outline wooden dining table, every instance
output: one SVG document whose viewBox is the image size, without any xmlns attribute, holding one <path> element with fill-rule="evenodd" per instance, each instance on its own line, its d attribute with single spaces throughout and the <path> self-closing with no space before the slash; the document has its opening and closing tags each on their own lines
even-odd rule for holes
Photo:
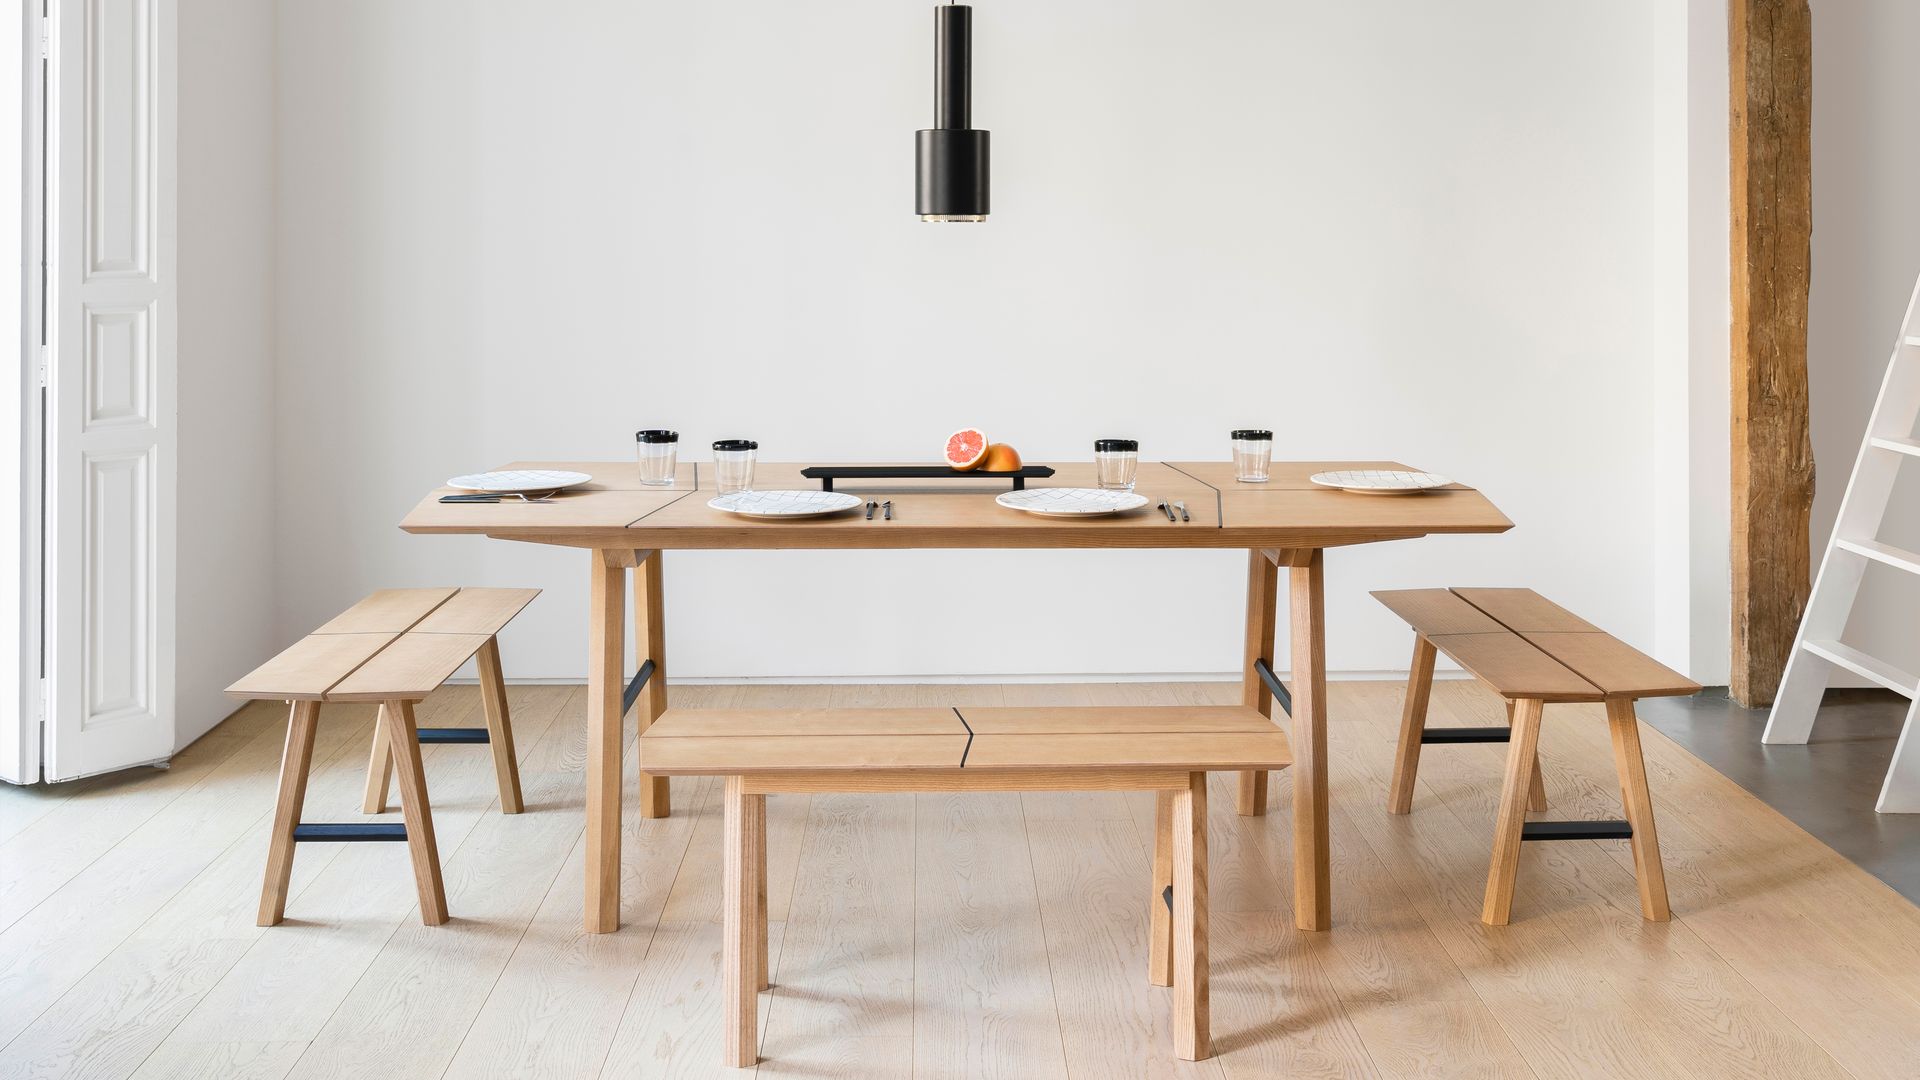
<svg viewBox="0 0 1920 1080">
<path fill-rule="evenodd" d="M 1136 489 L 1150 504 L 1137 511 L 1104 517 L 1066 518 L 1033 515 L 997 505 L 995 496 L 1011 487 L 1007 479 L 837 480 L 835 490 L 892 503 L 892 519 L 855 512 L 795 520 L 748 519 L 709 507 L 715 492 L 711 464 L 681 462 L 672 487 L 642 486 L 635 463 L 523 461 L 502 468 L 571 470 L 591 475 L 592 481 L 539 502 L 441 503 L 446 487 L 427 493 L 400 524 L 410 534 L 465 534 L 583 549 L 589 565 L 585 929 L 596 934 L 619 929 L 624 716 L 637 705 L 640 731 L 666 709 L 663 552 L 674 550 L 1053 549 L 1240 549 L 1247 552 L 1248 578 L 1242 681 L 1244 702 L 1272 718 L 1275 700 L 1288 715 L 1294 763 L 1293 820 L 1296 925 L 1307 932 L 1329 929 L 1332 919 L 1329 863 L 1324 568 L 1327 549 L 1449 533 L 1500 533 L 1513 524 L 1479 491 L 1457 484 L 1415 495 L 1362 495 L 1316 486 L 1308 477 L 1333 469 L 1410 469 L 1385 461 L 1274 462 L 1265 483 L 1237 483 L 1228 462 L 1140 462 Z M 800 465 L 759 463 L 753 481 L 757 490 L 818 489 L 822 481 L 802 476 Z M 1273 667 L 1281 572 L 1288 577 L 1291 658 L 1284 683 Z M 666 777 L 639 776 L 639 807 L 642 818 L 665 818 L 671 811 Z M 1091 462 L 1052 463 L 1053 476 L 1028 480 L 1027 486 L 1095 487 Z M 1266 812 L 1266 773 L 1240 773 L 1237 810 L 1248 816 Z M 626 675 L 624 638 L 628 571 L 633 573 L 636 671 Z M 1153 503 L 1184 502 L 1190 520 L 1170 521 Z"/>
</svg>

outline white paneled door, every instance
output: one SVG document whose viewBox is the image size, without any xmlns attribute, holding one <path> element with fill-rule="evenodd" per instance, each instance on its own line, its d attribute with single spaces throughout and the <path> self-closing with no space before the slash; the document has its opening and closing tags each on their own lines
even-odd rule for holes
<svg viewBox="0 0 1920 1080">
<path fill-rule="evenodd" d="M 52 109 L 48 155 L 52 166 L 49 313 L 50 365 L 46 460 L 46 615 L 47 691 L 43 754 L 46 779 L 67 779 L 167 758 L 174 750 L 173 688 L 175 427 L 174 132 L 174 0 L 56 0 L 52 29 Z"/>
</svg>

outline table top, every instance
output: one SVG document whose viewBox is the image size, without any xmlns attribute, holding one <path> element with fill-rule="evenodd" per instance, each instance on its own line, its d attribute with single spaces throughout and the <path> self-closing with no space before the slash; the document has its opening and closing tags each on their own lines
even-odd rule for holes
<svg viewBox="0 0 1920 1080">
<path fill-rule="evenodd" d="M 507 469 L 564 469 L 591 474 L 593 482 L 538 503 L 442 504 L 436 500 L 455 489 L 440 487 L 427 494 L 401 522 L 401 529 L 420 534 L 472 534 L 564 546 L 617 549 L 1108 548 L 1321 548 L 1447 533 L 1500 533 L 1513 525 L 1481 492 L 1458 484 L 1422 494 L 1394 496 L 1352 494 L 1311 484 L 1311 474 L 1336 469 L 1410 469 L 1387 461 L 1274 462 L 1266 484 L 1236 483 L 1229 462 L 1140 462 L 1136 490 L 1151 502 L 1139 512 L 1083 519 L 1043 517 L 1000 507 L 994 497 L 1010 488 L 1009 480 L 838 480 L 834 490 L 893 502 L 894 520 L 867 519 L 859 512 L 801 520 L 751 520 L 708 507 L 715 494 L 710 464 L 681 463 L 673 487 L 649 488 L 638 483 L 636 463 L 523 461 L 501 466 Z M 821 482 L 800 476 L 803 465 L 761 462 L 755 469 L 756 490 L 818 489 Z M 1094 487 L 1091 462 L 1052 463 L 1053 477 L 1028 481 L 1028 487 Z M 1185 501 L 1192 521 L 1172 524 L 1151 505 L 1161 499 Z"/>
</svg>

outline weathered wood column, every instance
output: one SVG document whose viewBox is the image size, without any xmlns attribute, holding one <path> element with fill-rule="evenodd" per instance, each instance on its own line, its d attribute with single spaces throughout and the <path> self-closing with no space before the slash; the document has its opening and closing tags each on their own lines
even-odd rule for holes
<svg viewBox="0 0 1920 1080">
<path fill-rule="evenodd" d="M 1810 589 L 1810 510 L 1815 486 L 1808 417 L 1807 324 L 1811 226 L 1811 17 L 1807 0 L 1730 0 L 1732 387 L 1731 429 L 1732 697 L 1743 707 L 1770 704 L 1779 684 Z"/>
</svg>

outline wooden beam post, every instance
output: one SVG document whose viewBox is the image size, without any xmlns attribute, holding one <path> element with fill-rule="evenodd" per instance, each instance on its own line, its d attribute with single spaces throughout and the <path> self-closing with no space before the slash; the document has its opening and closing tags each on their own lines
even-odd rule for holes
<svg viewBox="0 0 1920 1080">
<path fill-rule="evenodd" d="M 1730 695 L 1747 708 L 1770 704 L 1779 684 L 1810 589 L 1809 518 L 1815 486 L 1809 430 L 1806 348 L 1811 226 L 1811 17 L 1807 0 L 1730 0 L 1731 283 L 1732 299 L 1731 519 L 1732 645 Z"/>
</svg>

